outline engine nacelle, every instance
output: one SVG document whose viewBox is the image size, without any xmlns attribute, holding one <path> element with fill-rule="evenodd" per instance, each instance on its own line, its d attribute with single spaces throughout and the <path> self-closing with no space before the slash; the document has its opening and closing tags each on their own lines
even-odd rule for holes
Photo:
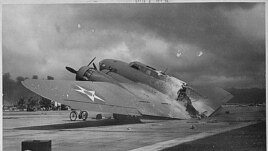
<svg viewBox="0 0 268 151">
<path fill-rule="evenodd" d="M 112 82 L 112 79 L 110 78 L 105 74 L 101 72 L 96 70 L 93 68 L 86 66 L 82 67 L 78 70 L 76 77 L 76 80 L 81 81 L 93 81 L 108 82 Z"/>
</svg>

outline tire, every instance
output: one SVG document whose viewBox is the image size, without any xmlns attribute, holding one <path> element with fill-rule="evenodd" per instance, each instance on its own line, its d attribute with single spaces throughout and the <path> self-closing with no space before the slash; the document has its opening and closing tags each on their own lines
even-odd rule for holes
<svg viewBox="0 0 268 151">
<path fill-rule="evenodd" d="M 97 121 L 98 120 L 102 119 L 102 114 L 97 114 L 96 117 Z"/>
<path fill-rule="evenodd" d="M 81 113 L 81 117 L 84 122 L 88 117 L 88 112 L 86 111 L 82 111 Z"/>
<path fill-rule="evenodd" d="M 71 110 L 70 115 L 69 117 L 71 121 L 75 121 L 77 118 L 77 112 L 76 111 L 72 111 Z"/>
</svg>

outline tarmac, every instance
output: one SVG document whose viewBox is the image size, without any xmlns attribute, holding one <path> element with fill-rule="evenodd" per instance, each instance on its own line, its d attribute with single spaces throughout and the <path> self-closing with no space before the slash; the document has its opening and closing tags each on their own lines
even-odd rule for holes
<svg viewBox="0 0 268 151">
<path fill-rule="evenodd" d="M 211 118 L 207 118 L 200 120 L 195 119 L 187 120 L 143 120 L 142 123 L 119 123 L 112 119 L 107 119 L 97 120 L 93 118 L 98 113 L 90 112 L 90 116 L 87 121 L 69 121 L 69 111 L 48 111 L 26 112 L 3 112 L 3 151 L 16 151 L 21 150 L 21 142 L 27 140 L 52 140 L 52 151 L 70 151 L 77 150 L 81 151 L 96 150 L 123 151 L 128 150 L 165 150 L 191 142 L 200 140 L 221 134 L 227 133 L 233 130 L 242 128 L 251 125 L 266 122 L 265 114 L 265 106 L 226 106 L 221 109 Z M 243 139 L 244 132 L 243 134 L 239 134 Z M 260 133 L 266 133 L 262 129 Z M 105 114 L 106 118 L 111 115 Z"/>
</svg>

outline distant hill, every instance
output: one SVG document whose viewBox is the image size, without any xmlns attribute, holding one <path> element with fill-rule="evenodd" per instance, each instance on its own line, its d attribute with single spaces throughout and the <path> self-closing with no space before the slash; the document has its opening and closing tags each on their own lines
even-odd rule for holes
<svg viewBox="0 0 268 151">
<path fill-rule="evenodd" d="M 232 88 L 228 89 L 225 89 L 232 94 L 233 94 L 234 97 L 229 101 L 226 103 L 231 103 L 248 104 L 257 104 L 266 102 L 266 89 L 253 88 L 245 89 L 241 89 Z"/>
</svg>

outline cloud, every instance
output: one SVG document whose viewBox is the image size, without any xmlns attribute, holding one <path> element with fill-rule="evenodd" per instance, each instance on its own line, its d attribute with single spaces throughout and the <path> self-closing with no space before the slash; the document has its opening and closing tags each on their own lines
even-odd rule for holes
<svg viewBox="0 0 268 151">
<path fill-rule="evenodd" d="M 112 58 L 122 60 L 127 62 L 137 60 L 158 68 L 162 70 L 168 68 L 168 73 L 191 83 L 209 83 L 225 87 L 227 82 L 229 87 L 262 87 L 265 80 L 265 25 L 264 18 L 265 14 L 264 3 L 181 3 L 176 4 L 165 4 L 161 5 L 155 4 L 86 4 L 46 5 L 3 5 L 3 73 L 8 72 L 16 76 L 22 75 L 31 77 L 34 73 L 44 77 L 51 75 L 58 79 L 73 79 L 73 75 L 69 74 L 63 67 L 70 66 L 76 69 L 88 63 L 93 57 L 97 57 L 96 62 L 106 58 Z M 224 78 L 233 80 L 223 80 Z"/>
<path fill-rule="evenodd" d="M 236 9 L 232 11 L 228 11 L 222 10 L 223 15 L 226 17 L 228 22 L 230 22 L 231 25 L 246 38 L 248 38 L 248 40 L 264 40 L 265 36 L 265 26 L 263 26 L 265 23 L 265 16 L 264 11 L 265 13 L 265 9 L 264 5 L 256 5 L 255 7 L 251 8 L 251 10 L 250 11 L 240 8 L 241 9 Z"/>
</svg>

